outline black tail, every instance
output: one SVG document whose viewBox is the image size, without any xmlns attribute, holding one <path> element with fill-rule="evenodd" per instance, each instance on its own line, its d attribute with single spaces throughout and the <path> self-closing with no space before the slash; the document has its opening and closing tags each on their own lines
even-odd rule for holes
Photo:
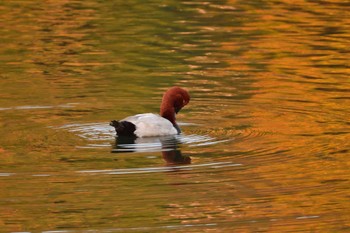
<svg viewBox="0 0 350 233">
<path fill-rule="evenodd" d="M 136 129 L 135 125 L 133 123 L 126 121 L 119 121 L 113 120 L 110 122 L 110 126 L 113 126 L 115 129 L 118 136 L 135 136 L 134 132 Z"/>
<path fill-rule="evenodd" d="M 110 126 L 114 126 L 112 127 L 117 128 L 121 125 L 119 122 L 120 121 L 113 120 L 110 122 Z"/>
</svg>

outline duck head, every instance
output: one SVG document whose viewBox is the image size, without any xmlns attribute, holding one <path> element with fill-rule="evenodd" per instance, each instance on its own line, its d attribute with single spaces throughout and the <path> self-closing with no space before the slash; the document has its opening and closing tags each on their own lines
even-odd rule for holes
<svg viewBox="0 0 350 233">
<path fill-rule="evenodd" d="M 177 124 L 176 123 L 176 115 L 184 106 L 188 104 L 190 100 L 190 96 L 187 90 L 184 89 L 176 86 L 169 88 L 164 94 L 160 108 L 160 115 L 165 118 L 169 120 L 179 132 L 181 132 Z"/>
</svg>

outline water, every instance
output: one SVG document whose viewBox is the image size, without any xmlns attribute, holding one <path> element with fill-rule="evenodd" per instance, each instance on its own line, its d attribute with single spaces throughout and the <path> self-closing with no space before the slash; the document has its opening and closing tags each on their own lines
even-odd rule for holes
<svg viewBox="0 0 350 233">
<path fill-rule="evenodd" d="M 40 2 L 15 0 L 0 2 L 0 98 L 0 232 L 302 232 L 348 232 L 350 228 L 349 195 L 350 190 L 349 159 L 350 107 L 349 51 L 350 27 L 349 4 L 343 1 L 199 1 L 44 1 Z M 192 100 L 177 117 L 184 134 L 172 137 L 117 141 L 108 122 L 113 119 L 121 119 L 129 115 L 146 112 L 158 112 L 162 93 L 173 84 L 185 87 L 190 91 Z"/>
</svg>

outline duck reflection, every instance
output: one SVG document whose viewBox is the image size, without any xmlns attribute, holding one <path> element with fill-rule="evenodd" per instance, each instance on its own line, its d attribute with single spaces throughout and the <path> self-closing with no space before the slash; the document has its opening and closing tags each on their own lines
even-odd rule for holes
<svg viewBox="0 0 350 233">
<path fill-rule="evenodd" d="M 146 137 L 142 138 L 132 137 L 117 137 L 115 143 L 112 153 L 138 152 L 150 152 L 161 151 L 163 159 L 164 159 L 167 165 L 191 164 L 191 158 L 188 156 L 183 156 L 179 147 L 180 142 L 176 136 L 164 136 L 162 137 Z"/>
</svg>

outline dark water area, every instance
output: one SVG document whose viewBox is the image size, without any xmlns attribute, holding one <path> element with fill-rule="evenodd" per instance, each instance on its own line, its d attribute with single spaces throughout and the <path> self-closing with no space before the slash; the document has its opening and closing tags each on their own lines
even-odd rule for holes
<svg viewBox="0 0 350 233">
<path fill-rule="evenodd" d="M 279 0 L 273 1 L 156 1 L 67 1 L 16 1 L 0 1 L 0 232 L 60 232 L 64 233 L 87 232 L 350 232 L 350 117 L 350 16 L 350 4 L 344 0 L 298 1 Z M 169 137 L 117 141 L 108 121 L 139 113 L 158 112 L 163 92 L 174 84 L 186 88 L 191 93 L 191 101 L 177 116 L 183 134 Z"/>
</svg>

